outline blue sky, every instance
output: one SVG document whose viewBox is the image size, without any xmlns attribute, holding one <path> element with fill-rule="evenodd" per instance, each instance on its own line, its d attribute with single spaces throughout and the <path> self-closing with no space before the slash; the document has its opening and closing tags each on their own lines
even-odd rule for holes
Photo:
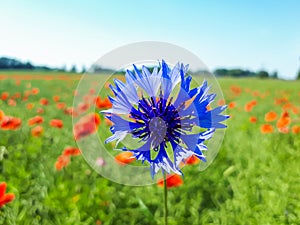
<svg viewBox="0 0 300 225">
<path fill-rule="evenodd" d="M 117 47 L 134 42 L 148 40 L 169 42 L 185 48 L 197 54 L 211 70 L 220 67 L 250 69 L 256 71 L 264 68 L 270 72 L 277 70 L 282 77 L 293 78 L 299 68 L 300 44 L 300 1 L 296 0 L 280 1 L 273 0 L 231 1 L 184 1 L 161 1 L 157 0 L 147 1 L 61 1 L 57 0 L 47 1 L 29 1 L 8 0 L 0 2 L 0 56 L 10 56 L 40 64 L 52 66 L 59 66 L 76 64 L 79 68 L 83 65 L 88 66 L 104 54 Z"/>
</svg>

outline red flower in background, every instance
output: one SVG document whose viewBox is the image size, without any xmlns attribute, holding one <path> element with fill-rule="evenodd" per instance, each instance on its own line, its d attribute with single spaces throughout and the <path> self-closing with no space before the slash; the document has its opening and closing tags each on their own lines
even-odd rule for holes
<svg viewBox="0 0 300 225">
<path fill-rule="evenodd" d="M 8 99 L 9 95 L 9 93 L 7 92 L 3 92 L 1 96 L 1 99 L 4 101 Z"/>
<path fill-rule="evenodd" d="M 63 126 L 63 121 L 59 119 L 52 119 L 49 124 L 50 124 L 50 126 L 58 128 L 62 128 Z"/>
<path fill-rule="evenodd" d="M 102 101 L 101 97 L 98 96 L 96 99 L 96 103 L 95 101 L 97 108 L 102 109 L 111 108 L 112 106 L 112 104 L 108 98 L 104 98 Z"/>
<path fill-rule="evenodd" d="M 48 105 L 49 104 L 49 100 L 45 98 L 41 98 L 43 99 L 40 99 L 40 104 L 43 105 Z"/>
<path fill-rule="evenodd" d="M 262 125 L 260 129 L 262 131 L 260 132 L 264 134 L 268 133 L 272 133 L 274 130 L 273 126 L 269 124 L 265 124 L 263 125 Z"/>
<path fill-rule="evenodd" d="M 1 109 L 0 112 L 0 121 L 2 121 L 4 119 L 5 115 L 3 111 Z"/>
<path fill-rule="evenodd" d="M 99 115 L 95 113 L 92 113 L 80 118 L 80 120 L 75 124 L 74 129 L 74 134 L 75 140 L 79 140 L 81 138 L 91 134 L 97 131 L 98 127 L 100 123 L 100 117 Z"/>
<path fill-rule="evenodd" d="M 4 116 L 4 118 L 2 120 L 1 125 L 1 129 L 6 130 L 14 130 L 18 129 L 21 125 L 22 124 L 22 120 L 18 118 L 9 116 Z"/>
<path fill-rule="evenodd" d="M 26 108 L 30 110 L 33 109 L 34 105 L 33 103 L 28 103 L 26 106 Z"/>
<path fill-rule="evenodd" d="M 286 111 L 284 112 L 283 112 L 281 116 L 278 120 L 276 125 L 278 129 L 281 129 L 286 127 L 291 123 L 291 119 L 288 112 Z"/>
<path fill-rule="evenodd" d="M 63 152 L 63 155 L 68 156 L 76 156 L 81 154 L 81 153 L 80 149 L 79 149 L 75 147 L 69 147 L 71 146 L 67 147 L 66 147 Z"/>
<path fill-rule="evenodd" d="M 53 101 L 58 102 L 60 100 L 60 96 L 56 96 L 58 95 L 54 96 L 53 97 Z"/>
<path fill-rule="evenodd" d="M 182 177 L 180 175 L 176 174 L 169 175 L 168 173 L 166 180 L 166 182 L 167 188 L 171 188 L 181 186 L 183 183 Z M 164 185 L 164 179 L 159 179 L 157 183 L 158 186 L 163 187 Z"/>
<path fill-rule="evenodd" d="M 257 105 L 257 101 L 255 100 L 253 100 L 245 104 L 244 109 L 246 112 L 251 112 L 254 106 Z"/>
<path fill-rule="evenodd" d="M 277 118 L 277 113 L 276 113 L 272 111 L 269 112 L 265 114 L 265 120 L 266 122 L 270 122 L 276 120 Z"/>
<path fill-rule="evenodd" d="M 44 120 L 43 117 L 39 116 L 36 116 L 28 120 L 28 125 L 31 126 L 36 125 L 34 124 L 39 124 L 43 123 Z"/>
<path fill-rule="evenodd" d="M 16 106 L 17 105 L 15 100 L 11 99 L 8 100 L 8 105 L 11 106 Z"/>
<path fill-rule="evenodd" d="M 41 126 L 38 126 L 34 127 L 31 131 L 32 136 L 37 137 L 41 136 L 42 135 L 44 130 L 43 129 Z"/>
<path fill-rule="evenodd" d="M 292 131 L 295 135 L 296 134 L 300 133 L 300 125 L 295 125 L 292 127 Z"/>
<path fill-rule="evenodd" d="M 66 104 L 62 102 L 58 102 L 56 105 L 57 109 L 65 109 L 66 105 Z"/>
<path fill-rule="evenodd" d="M 12 193 L 6 193 L 6 189 L 7 185 L 5 182 L 1 182 L 0 185 L 0 208 L 4 206 L 6 204 L 14 200 L 15 199 L 15 195 Z"/>
<path fill-rule="evenodd" d="M 60 155 L 57 160 L 55 164 L 56 171 L 57 169 L 58 171 L 62 169 L 67 166 L 70 162 L 70 158 L 69 156 L 61 155 Z"/>
<path fill-rule="evenodd" d="M 121 153 L 120 153 L 117 155 L 115 157 L 116 162 L 122 165 L 131 163 L 132 162 L 136 160 L 133 153 L 131 152 L 123 152 Z"/>
<path fill-rule="evenodd" d="M 193 155 L 189 157 L 184 160 L 186 164 L 190 165 L 194 165 L 200 163 L 200 160 L 197 156 Z"/>
<path fill-rule="evenodd" d="M 252 123 L 256 123 L 257 122 L 257 118 L 253 116 L 252 115 L 249 119 L 250 122 Z"/>
<path fill-rule="evenodd" d="M 37 95 L 40 91 L 39 88 L 33 88 L 31 91 L 32 96 L 33 95 Z"/>
</svg>

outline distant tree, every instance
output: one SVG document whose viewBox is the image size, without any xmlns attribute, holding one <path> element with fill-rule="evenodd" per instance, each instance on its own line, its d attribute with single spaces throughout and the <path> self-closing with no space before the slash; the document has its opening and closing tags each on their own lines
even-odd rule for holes
<svg viewBox="0 0 300 225">
<path fill-rule="evenodd" d="M 76 65 L 73 65 L 70 70 L 71 73 L 77 73 L 77 70 Z"/>
<path fill-rule="evenodd" d="M 274 79 L 278 79 L 278 73 L 279 72 L 275 71 L 269 76 Z"/>
<path fill-rule="evenodd" d="M 262 71 L 264 70 L 260 71 L 257 73 L 257 77 L 262 78 L 268 78 L 269 77 L 269 73 L 266 71 Z"/>
<path fill-rule="evenodd" d="M 83 66 L 82 67 L 81 73 L 85 73 L 86 72 L 86 68 L 87 67 Z"/>
<path fill-rule="evenodd" d="M 297 79 L 299 79 L 300 81 L 300 68 L 297 75 Z"/>
</svg>

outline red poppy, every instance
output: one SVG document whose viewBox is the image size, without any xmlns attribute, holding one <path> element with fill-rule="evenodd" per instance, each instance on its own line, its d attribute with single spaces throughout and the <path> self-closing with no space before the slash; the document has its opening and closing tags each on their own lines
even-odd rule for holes
<svg viewBox="0 0 300 225">
<path fill-rule="evenodd" d="M 66 104 L 62 102 L 58 102 L 56 105 L 57 109 L 64 109 L 66 106 Z"/>
<path fill-rule="evenodd" d="M 36 125 L 34 124 L 39 124 L 43 123 L 44 120 L 43 117 L 39 116 L 35 116 L 35 117 L 29 119 L 28 121 L 28 125 L 31 126 Z"/>
<path fill-rule="evenodd" d="M 275 111 L 271 111 L 265 114 L 265 120 L 266 122 L 270 122 L 276 120 L 277 118 L 277 113 L 273 112 Z"/>
<path fill-rule="evenodd" d="M 63 152 L 63 155 L 68 156 L 76 156 L 81 154 L 81 153 L 80 149 L 79 149 L 75 147 L 66 147 Z"/>
<path fill-rule="evenodd" d="M 230 87 L 230 90 L 236 95 L 240 95 L 242 91 L 242 89 L 238 86 L 234 86 L 234 85 Z"/>
<path fill-rule="evenodd" d="M 32 136 L 37 137 L 41 136 L 44 130 L 43 129 L 41 126 L 37 126 L 35 127 L 34 127 L 31 131 Z"/>
<path fill-rule="evenodd" d="M 2 121 L 5 116 L 4 112 L 1 110 L 0 111 L 0 121 Z"/>
<path fill-rule="evenodd" d="M 6 193 L 6 189 L 7 185 L 5 182 L 1 182 L 0 185 L 0 208 L 4 206 L 6 204 L 14 200 L 15 199 L 15 195 L 12 193 Z"/>
<path fill-rule="evenodd" d="M 81 138 L 91 134 L 97 131 L 98 127 L 100 123 L 100 116 L 94 112 L 83 117 L 75 124 L 74 129 L 74 136 L 75 140 L 79 140 Z"/>
<path fill-rule="evenodd" d="M 9 93 L 7 92 L 3 92 L 1 96 L 1 99 L 4 101 L 8 99 L 9 95 Z"/>
<path fill-rule="evenodd" d="M 44 109 L 42 108 L 37 108 L 36 112 L 39 114 L 43 114 L 44 113 Z"/>
<path fill-rule="evenodd" d="M 26 108 L 30 110 L 33 109 L 34 105 L 33 103 L 28 103 L 26 106 Z"/>
<path fill-rule="evenodd" d="M 220 99 L 218 102 L 218 106 L 226 105 L 225 104 L 225 100 L 224 99 Z"/>
<path fill-rule="evenodd" d="M 8 105 L 11 106 L 16 106 L 17 105 L 15 100 L 11 99 L 8 100 Z"/>
<path fill-rule="evenodd" d="M 56 171 L 57 169 L 58 171 L 62 169 L 67 166 L 70 162 L 70 158 L 69 156 L 61 155 L 60 155 L 57 160 L 55 164 Z"/>
<path fill-rule="evenodd" d="M 278 129 L 280 129 L 286 127 L 291 123 L 291 119 L 288 112 L 286 111 L 284 112 L 283 112 L 281 116 L 278 120 L 276 125 Z"/>
<path fill-rule="evenodd" d="M 251 112 L 254 106 L 257 105 L 257 101 L 255 100 L 251 100 L 253 101 L 249 101 L 249 102 L 245 104 L 244 109 L 246 112 Z"/>
<path fill-rule="evenodd" d="M 274 130 L 273 126 L 269 124 L 263 124 L 260 129 L 262 131 L 260 132 L 264 134 L 268 133 L 272 133 Z"/>
<path fill-rule="evenodd" d="M 295 135 L 296 134 L 300 133 L 300 125 L 295 125 L 292 127 L 292 131 Z"/>
<path fill-rule="evenodd" d="M 80 104 L 79 102 L 78 108 L 81 113 L 84 112 L 88 110 L 90 106 L 88 103 L 81 102 Z"/>
<path fill-rule="evenodd" d="M 166 182 L 167 189 L 168 188 L 177 187 L 182 185 L 183 183 L 182 177 L 180 175 L 176 174 L 171 174 L 173 175 L 167 175 Z M 163 187 L 164 185 L 164 179 L 159 179 L 157 183 L 158 186 Z"/>
<path fill-rule="evenodd" d="M 236 103 L 234 102 L 230 102 L 228 105 L 229 110 L 230 109 L 233 109 L 236 105 Z"/>
<path fill-rule="evenodd" d="M 136 160 L 133 153 L 131 152 L 123 152 L 121 153 L 120 153 L 116 156 L 115 157 L 116 162 L 122 165 L 131 163 L 132 162 Z"/>
<path fill-rule="evenodd" d="M 45 98 L 41 98 L 43 99 L 40 99 L 40 104 L 43 105 L 48 105 L 49 104 L 49 100 Z"/>
<path fill-rule="evenodd" d="M 253 116 L 252 115 L 249 119 L 250 122 L 252 123 L 256 123 L 257 122 L 257 118 Z"/>
<path fill-rule="evenodd" d="M 112 104 L 108 98 L 106 98 L 102 100 L 101 97 L 98 96 L 96 99 L 96 103 L 95 101 L 97 108 L 101 109 L 110 108 L 112 107 Z"/>
<path fill-rule="evenodd" d="M 52 119 L 49 124 L 50 124 L 50 126 L 58 128 L 62 128 L 63 126 L 63 121 L 59 119 Z"/>
<path fill-rule="evenodd" d="M 278 131 L 281 133 L 285 133 L 283 134 L 289 133 L 289 127 L 281 127 L 283 128 L 278 128 Z"/>
<path fill-rule="evenodd" d="M 21 126 L 22 120 L 18 118 L 9 116 L 5 116 L 2 120 L 1 124 L 1 128 L 4 130 L 15 130 L 19 128 Z"/>
<path fill-rule="evenodd" d="M 40 92 L 39 88 L 33 88 L 31 91 L 32 95 L 36 95 Z"/>
<path fill-rule="evenodd" d="M 185 163 L 189 165 L 194 165 L 200 163 L 200 160 L 197 156 L 193 155 L 185 159 Z"/>
<path fill-rule="evenodd" d="M 56 96 L 58 95 L 54 96 L 53 97 L 53 101 L 58 102 L 60 100 L 60 96 Z"/>
</svg>

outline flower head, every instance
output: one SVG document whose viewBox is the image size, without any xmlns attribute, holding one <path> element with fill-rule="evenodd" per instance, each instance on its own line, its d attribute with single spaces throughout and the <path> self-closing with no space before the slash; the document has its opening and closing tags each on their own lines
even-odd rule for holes
<svg viewBox="0 0 300 225">
<path fill-rule="evenodd" d="M 113 135 L 106 140 L 106 143 L 117 140 L 117 143 L 123 140 L 126 136 L 130 136 L 134 140 L 141 146 L 132 148 L 127 146 L 123 146 L 122 150 L 132 152 L 134 156 L 137 160 L 146 161 L 150 164 L 150 169 L 152 177 L 161 169 L 168 173 L 173 172 L 181 175 L 182 174 L 179 168 L 180 163 L 189 156 L 196 155 L 201 161 L 206 161 L 202 151 L 207 149 L 204 142 L 211 138 L 217 128 L 225 128 L 226 126 L 220 123 L 229 117 L 220 113 L 225 110 L 226 106 L 220 106 L 211 110 L 209 106 L 213 101 L 217 94 L 209 94 L 209 86 L 205 80 L 201 86 L 192 89 L 190 85 L 193 77 L 186 75 L 189 66 L 177 63 L 172 70 L 163 60 L 160 67 L 155 67 L 151 73 L 144 65 L 141 71 L 134 65 L 134 72 L 127 70 L 125 75 L 126 83 L 116 79 L 114 80 L 115 86 L 110 85 L 115 97 L 109 97 L 113 108 L 102 111 L 113 124 L 110 129 Z"/>
</svg>

